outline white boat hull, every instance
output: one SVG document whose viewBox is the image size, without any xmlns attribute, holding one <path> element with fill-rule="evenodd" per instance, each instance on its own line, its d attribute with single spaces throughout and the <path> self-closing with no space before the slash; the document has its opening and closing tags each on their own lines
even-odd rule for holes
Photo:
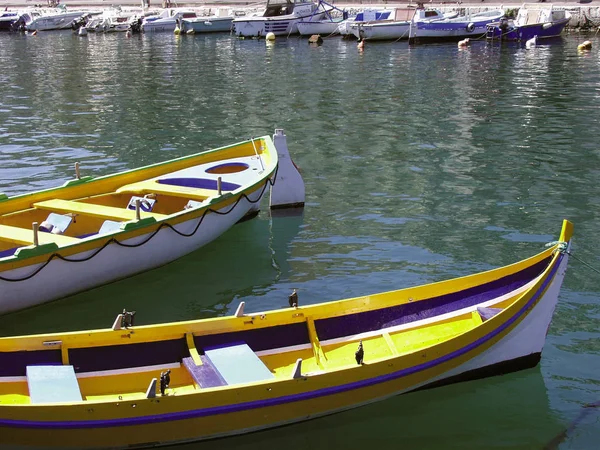
<svg viewBox="0 0 600 450">
<path fill-rule="evenodd" d="M 83 16 L 86 13 L 81 11 L 70 13 L 51 15 L 37 17 L 26 24 L 26 29 L 30 31 L 42 31 L 66 29 L 71 28 L 73 21 Z"/>
<path fill-rule="evenodd" d="M 141 28 L 143 32 L 173 32 L 175 29 L 177 24 L 175 18 L 171 19 L 157 21 L 147 22 L 143 23 Z"/>
<path fill-rule="evenodd" d="M 232 26 L 233 17 L 222 17 L 214 18 L 208 17 L 206 18 L 201 18 L 197 20 L 182 20 L 181 25 L 181 31 L 186 33 L 190 32 L 199 33 L 226 32 L 231 30 Z"/>
<path fill-rule="evenodd" d="M 316 21 L 312 22 L 299 22 L 297 26 L 299 34 L 305 36 L 310 36 L 318 34 L 324 36 L 331 36 L 339 34 L 339 29 L 338 29 L 340 22 L 328 21 Z"/>
<path fill-rule="evenodd" d="M 354 24 L 350 26 L 350 32 L 358 39 L 371 40 L 393 40 L 408 39 L 410 34 L 411 24 L 410 22 L 389 22 L 391 23 L 366 24 Z"/>
<path fill-rule="evenodd" d="M 325 18 L 325 12 L 315 12 L 316 5 L 309 2 L 294 6 L 293 13 L 289 14 L 274 16 L 266 16 L 264 15 L 233 19 L 233 28 L 236 36 L 245 37 L 265 37 L 268 33 L 272 33 L 276 36 L 298 34 L 298 23 L 305 20 L 318 21 Z"/>
<path fill-rule="evenodd" d="M 565 253 L 556 275 L 543 297 L 522 321 L 506 336 L 493 346 L 467 362 L 446 373 L 436 380 L 446 379 L 487 367 L 541 354 L 546 339 L 547 331 L 550 325 L 558 299 L 560 289 L 566 272 L 569 256 Z"/>
<path fill-rule="evenodd" d="M 161 266 L 194 251 L 217 238 L 245 216 L 255 205 L 243 197 L 229 214 L 207 213 L 197 231 L 192 237 L 182 237 L 167 227 L 162 228 L 147 244 L 136 247 L 126 247 L 111 243 L 92 258 L 83 262 L 69 262 L 54 258 L 32 278 L 24 281 L 12 282 L 0 280 L 0 314 L 22 309 L 47 302 Z M 2 272 L 2 277 L 9 279 L 20 279 L 36 272 L 42 265 L 35 265 Z M 188 234 L 192 233 L 201 219 L 197 218 L 173 226 L 180 232 Z M 95 249 L 70 256 L 71 260 L 83 260 L 99 251 Z M 123 241 L 129 245 L 136 244 L 146 241 L 151 233 Z M 264 190 L 260 189 L 249 196 L 254 201 Z M 226 206 L 222 211 L 228 211 L 232 206 Z"/>
</svg>

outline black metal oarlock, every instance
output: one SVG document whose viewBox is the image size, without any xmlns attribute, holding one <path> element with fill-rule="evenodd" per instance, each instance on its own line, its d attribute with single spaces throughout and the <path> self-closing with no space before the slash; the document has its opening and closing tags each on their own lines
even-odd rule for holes
<svg viewBox="0 0 600 450">
<path fill-rule="evenodd" d="M 290 294 L 288 298 L 289 306 L 297 308 L 298 306 L 298 296 L 296 288 L 295 290 L 294 288 L 292 294 Z"/>
<path fill-rule="evenodd" d="M 134 325 L 134 318 L 136 311 L 127 311 L 124 308 L 121 317 L 121 328 L 128 328 Z"/>
<path fill-rule="evenodd" d="M 364 360 L 364 353 L 363 344 L 361 340 L 359 343 L 359 345 L 357 350 L 355 353 L 355 358 L 358 365 L 362 365 Z"/>
<path fill-rule="evenodd" d="M 170 370 L 161 373 L 160 378 L 160 387 L 161 395 L 165 396 L 165 392 L 168 387 L 169 387 L 170 383 Z"/>
</svg>

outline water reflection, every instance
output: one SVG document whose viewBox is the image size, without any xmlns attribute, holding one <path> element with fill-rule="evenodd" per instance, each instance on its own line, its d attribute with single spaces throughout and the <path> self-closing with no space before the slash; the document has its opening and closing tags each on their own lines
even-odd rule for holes
<svg viewBox="0 0 600 450">
<path fill-rule="evenodd" d="M 168 265 L 70 297 L 23 311 L 0 317 L 0 336 L 24 334 L 23 324 L 27 324 L 27 334 L 34 333 L 101 328 L 109 327 L 118 313 L 124 309 L 136 311 L 136 325 L 205 318 L 233 314 L 240 301 L 245 301 L 247 312 L 269 309 L 277 306 L 273 298 L 282 297 L 280 307 L 285 306 L 284 301 L 289 293 L 286 287 L 274 290 L 271 286 L 277 281 L 288 278 L 290 269 L 288 262 L 294 241 L 302 223 L 302 216 L 269 218 L 268 212 L 262 212 L 259 218 L 238 224 L 212 243 Z"/>
<path fill-rule="evenodd" d="M 598 139 L 600 96 L 600 67 L 595 49 L 587 57 L 577 53 L 578 36 L 569 36 L 528 51 L 518 44 L 474 42 L 467 51 L 459 51 L 455 44 L 410 47 L 404 42 L 369 45 L 360 55 L 354 42 L 331 38 L 315 49 L 302 38 L 279 39 L 268 49 L 263 41 L 233 39 L 228 35 L 201 36 L 145 35 L 127 39 L 120 35 L 91 35 L 82 40 L 67 33 L 45 33 L 35 37 L 0 35 L 0 88 L 0 192 L 15 194 L 57 185 L 72 175 L 74 161 L 81 161 L 83 174 L 102 175 L 224 145 L 284 128 L 294 160 L 301 167 L 307 190 L 307 205 L 301 220 L 282 225 L 286 235 L 280 247 L 273 240 L 280 223 L 261 214 L 257 221 L 242 224 L 205 249 L 166 267 L 46 306 L 0 318 L 0 330 L 8 335 L 29 332 L 109 326 L 121 308 L 136 309 L 141 323 L 229 314 L 243 300 L 254 311 L 282 306 L 294 286 L 305 304 L 388 290 L 476 272 L 510 263 L 540 251 L 545 242 L 556 239 L 563 216 L 575 222 L 574 253 L 594 267 L 599 253 L 600 185 Z M 352 438 L 364 436 L 358 424 L 366 420 L 383 447 L 407 435 L 415 448 L 417 435 L 431 448 L 464 441 L 473 448 L 504 447 L 540 448 L 555 426 L 536 428 L 530 417 L 548 418 L 543 414 L 519 415 L 528 408 L 517 383 L 473 397 L 473 404 L 457 400 L 451 389 L 394 400 L 379 428 L 379 406 L 296 427 L 308 436 L 288 428 L 262 435 L 285 444 L 330 442 L 326 429 L 339 430 Z M 573 257 L 543 360 L 544 376 L 553 391 L 551 402 L 563 425 L 576 416 L 582 403 L 593 400 L 595 387 L 597 311 L 589 306 L 600 292 L 598 277 Z M 456 416 L 463 420 L 449 431 L 432 411 L 448 394 L 452 400 L 445 407 L 448 424 Z M 398 436 L 398 422 L 412 425 Z"/>
<path fill-rule="evenodd" d="M 217 447 L 227 449 L 262 449 L 266 446 L 293 449 L 306 449 L 355 448 L 370 446 L 383 450 L 403 448 L 422 449 L 458 448 L 463 449 L 501 448 L 524 449 L 540 448 L 557 433 L 561 431 L 561 426 L 547 409 L 548 397 L 543 378 L 536 368 L 521 373 L 408 394 L 342 413 L 276 429 L 221 440 L 196 443 L 172 448 L 201 450 Z M 496 440 L 490 440 L 490 434 L 497 436 Z"/>
</svg>

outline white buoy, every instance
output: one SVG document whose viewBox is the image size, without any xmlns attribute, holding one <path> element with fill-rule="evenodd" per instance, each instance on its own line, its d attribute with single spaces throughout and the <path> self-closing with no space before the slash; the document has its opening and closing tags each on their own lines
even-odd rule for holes
<svg viewBox="0 0 600 450">
<path fill-rule="evenodd" d="M 467 47 L 470 43 L 470 39 L 468 38 L 466 38 L 458 42 L 458 47 Z"/>
<path fill-rule="evenodd" d="M 266 38 L 265 36 L 266 41 L 275 41 L 275 34 L 272 32 L 268 32 L 270 33 L 267 33 Z"/>
<path fill-rule="evenodd" d="M 270 208 L 288 208 L 303 207 L 305 202 L 305 186 L 301 175 L 297 167 L 292 160 L 288 150 L 286 136 L 283 129 L 276 129 L 273 139 L 278 155 L 279 164 L 276 178 L 270 192 Z"/>
</svg>

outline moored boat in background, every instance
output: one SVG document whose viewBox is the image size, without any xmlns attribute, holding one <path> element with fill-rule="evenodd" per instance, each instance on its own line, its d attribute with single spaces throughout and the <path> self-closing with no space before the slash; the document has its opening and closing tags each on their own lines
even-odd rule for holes
<svg viewBox="0 0 600 450">
<path fill-rule="evenodd" d="M 112 7 L 105 10 L 100 14 L 93 15 L 87 22 L 85 25 L 86 30 L 90 32 L 125 32 L 131 29 L 132 24 L 138 20 L 138 12 L 124 10 L 120 7 Z"/>
<path fill-rule="evenodd" d="M 30 19 L 29 15 L 25 12 L 5 11 L 0 14 L 0 31 L 6 31 L 11 32 L 24 30 L 26 22 Z"/>
<path fill-rule="evenodd" d="M 434 41 L 453 40 L 459 40 L 463 38 L 469 38 L 471 39 L 485 36 L 488 24 L 499 21 L 505 15 L 504 10 L 500 9 L 495 9 L 472 13 L 468 8 L 466 14 L 451 18 L 445 18 L 441 19 L 437 18 L 430 19 L 426 18 L 420 18 L 415 20 L 410 31 L 409 43 L 415 44 Z"/>
<path fill-rule="evenodd" d="M 297 23 L 310 18 L 313 20 L 322 20 L 325 16 L 325 10 L 322 9 L 322 4 L 311 1 L 303 0 L 268 0 L 265 8 L 263 12 L 256 15 L 251 15 L 240 18 L 233 19 L 233 29 L 236 36 L 243 37 L 265 37 L 268 33 L 272 33 L 276 36 L 281 35 L 289 35 L 298 33 Z"/>
<path fill-rule="evenodd" d="M 299 34 L 305 36 L 319 35 L 326 36 L 333 36 L 339 34 L 339 24 L 348 18 L 348 12 L 322 0 L 319 1 L 322 7 L 315 10 L 312 15 L 298 22 L 297 26 Z M 324 12 L 324 16 L 320 12 Z"/>
<path fill-rule="evenodd" d="M 25 29 L 29 31 L 41 31 L 56 30 L 71 29 L 73 22 L 89 14 L 89 11 L 79 10 L 70 11 L 65 5 L 60 5 L 54 8 L 31 9 L 28 13 L 29 19 L 25 23 Z"/>
<path fill-rule="evenodd" d="M 152 15 L 144 17 L 141 24 L 141 31 L 146 32 L 173 32 L 177 26 L 179 21 L 185 19 L 192 19 L 198 17 L 198 15 L 196 11 L 185 9 L 166 8 L 163 11 L 156 15 Z"/>
<path fill-rule="evenodd" d="M 353 408 L 414 390 L 510 372 L 535 366 L 539 362 L 567 267 L 573 226 L 565 219 L 559 239 L 541 253 L 511 265 L 460 278 L 361 297 L 305 306 L 296 294 L 289 297 L 290 308 L 246 314 L 243 301 L 233 316 L 137 327 L 126 310 L 118 316 L 111 329 L 0 338 L 0 430 L 3 444 L 18 448 L 140 448 L 228 436 L 297 422 Z"/>
<path fill-rule="evenodd" d="M 351 27 L 356 23 L 372 21 L 387 20 L 394 15 L 394 8 L 376 9 L 368 8 L 341 22 L 338 27 L 338 30 L 342 37 L 352 37 Z"/>
<path fill-rule="evenodd" d="M 516 41 L 527 41 L 534 38 L 541 39 L 555 37 L 559 36 L 571 19 L 571 13 L 562 7 L 558 8 L 551 4 L 525 3 L 519 8 L 517 15 L 514 19 L 505 18 L 493 23 L 488 24 L 486 32 L 487 39 L 492 39 Z"/>
<path fill-rule="evenodd" d="M 217 8 L 217 9 L 214 15 L 204 16 L 200 16 L 193 18 L 185 18 L 179 19 L 179 26 L 180 32 L 189 34 L 194 33 L 199 33 L 222 32 L 231 31 L 232 27 L 232 22 L 235 17 L 239 17 L 231 9 Z"/>
<path fill-rule="evenodd" d="M 457 17 L 455 12 L 445 14 L 436 9 L 407 7 L 405 8 L 397 8 L 393 11 L 393 15 L 380 20 L 358 21 L 349 24 L 351 33 L 358 39 L 369 41 L 380 40 L 408 39 L 409 37 L 411 28 L 416 21 L 423 20 L 440 20 L 451 17 Z"/>
</svg>

